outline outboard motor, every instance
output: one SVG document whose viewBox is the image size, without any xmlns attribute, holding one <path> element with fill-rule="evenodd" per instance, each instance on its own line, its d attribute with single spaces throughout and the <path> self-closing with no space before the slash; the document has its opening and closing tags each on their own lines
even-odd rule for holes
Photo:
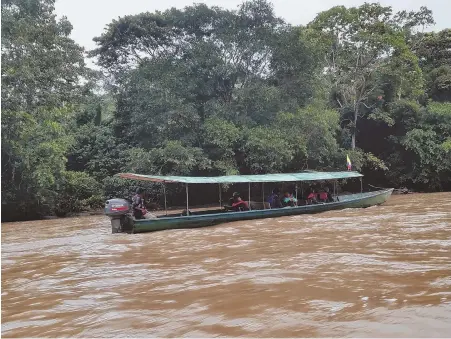
<svg viewBox="0 0 451 339">
<path fill-rule="evenodd" d="M 132 230 L 131 207 L 127 200 L 123 199 L 114 198 L 106 201 L 104 210 L 106 215 L 110 217 L 111 221 L 112 229 L 112 233 L 129 232 Z"/>
</svg>

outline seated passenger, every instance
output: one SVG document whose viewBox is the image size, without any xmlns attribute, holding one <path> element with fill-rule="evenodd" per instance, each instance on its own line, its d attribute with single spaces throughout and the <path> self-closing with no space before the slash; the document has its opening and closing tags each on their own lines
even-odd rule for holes
<svg viewBox="0 0 451 339">
<path fill-rule="evenodd" d="M 297 199 L 293 197 L 293 194 L 288 192 L 285 192 L 284 197 L 282 201 L 283 206 L 286 207 L 292 207 L 297 206 Z"/>
<path fill-rule="evenodd" d="M 331 193 L 330 192 L 329 187 L 327 187 L 326 186 L 325 191 L 327 194 L 327 202 L 334 202 L 334 199 Z M 337 200 L 338 202 L 338 197 Z"/>
<path fill-rule="evenodd" d="M 234 211 L 249 211 L 249 207 L 247 202 L 243 200 L 242 201 L 240 194 L 237 192 L 236 191 L 233 195 L 233 201 L 232 206 L 231 206 Z"/>
<path fill-rule="evenodd" d="M 232 196 L 229 200 L 227 205 L 224 205 L 224 207 L 226 211 L 230 211 L 233 210 L 232 206 L 234 203 L 234 199 Z"/>
<path fill-rule="evenodd" d="M 317 202 L 317 194 L 314 189 L 312 189 L 310 194 L 307 197 L 307 204 L 316 204 Z"/>
<path fill-rule="evenodd" d="M 273 190 L 271 195 L 269 196 L 267 201 L 270 205 L 270 208 L 281 208 L 283 207 L 282 204 L 280 197 L 280 192 L 277 188 Z"/>
<path fill-rule="evenodd" d="M 328 201 L 328 197 L 327 193 L 323 190 L 321 190 L 318 195 L 318 201 L 319 201 L 324 203 Z"/>
</svg>

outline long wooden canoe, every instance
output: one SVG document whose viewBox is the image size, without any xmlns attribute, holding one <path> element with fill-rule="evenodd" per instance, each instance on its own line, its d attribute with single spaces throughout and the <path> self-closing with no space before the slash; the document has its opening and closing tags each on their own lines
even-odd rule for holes
<svg viewBox="0 0 451 339">
<path fill-rule="evenodd" d="M 172 229 L 191 228 L 210 226 L 233 221 L 269 218 L 317 213 L 332 210 L 336 210 L 348 208 L 364 208 L 384 203 L 391 195 L 394 189 L 390 188 L 384 190 L 340 196 L 339 201 L 293 207 L 289 207 L 273 209 L 256 210 L 241 212 L 227 212 L 223 210 L 213 210 L 195 213 L 191 215 L 187 216 L 174 215 L 162 216 L 155 219 L 147 219 L 135 220 L 131 217 L 127 217 L 122 226 L 122 232 L 134 233 L 149 232 Z"/>
</svg>

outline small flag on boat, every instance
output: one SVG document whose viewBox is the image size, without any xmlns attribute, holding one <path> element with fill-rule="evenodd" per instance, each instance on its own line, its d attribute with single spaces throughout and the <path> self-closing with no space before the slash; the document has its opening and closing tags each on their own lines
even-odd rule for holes
<svg viewBox="0 0 451 339">
<path fill-rule="evenodd" d="M 348 171 L 351 171 L 352 165 L 348 154 L 347 157 L 347 167 Z"/>
</svg>

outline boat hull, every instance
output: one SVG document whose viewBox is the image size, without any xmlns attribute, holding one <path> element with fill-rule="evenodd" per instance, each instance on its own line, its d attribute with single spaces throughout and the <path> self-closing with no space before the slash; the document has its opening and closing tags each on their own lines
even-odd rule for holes
<svg viewBox="0 0 451 339">
<path fill-rule="evenodd" d="M 283 208 L 275 209 L 257 210 L 242 212 L 226 212 L 209 214 L 171 217 L 161 217 L 156 219 L 128 220 L 127 227 L 122 228 L 126 232 L 133 233 L 150 232 L 171 229 L 193 228 L 211 226 L 227 222 L 258 219 L 297 215 L 318 213 L 331 210 L 336 210 L 348 208 L 364 208 L 384 203 L 392 195 L 393 189 L 387 189 L 379 191 L 340 196 L 340 201 L 335 202 Z"/>
</svg>

